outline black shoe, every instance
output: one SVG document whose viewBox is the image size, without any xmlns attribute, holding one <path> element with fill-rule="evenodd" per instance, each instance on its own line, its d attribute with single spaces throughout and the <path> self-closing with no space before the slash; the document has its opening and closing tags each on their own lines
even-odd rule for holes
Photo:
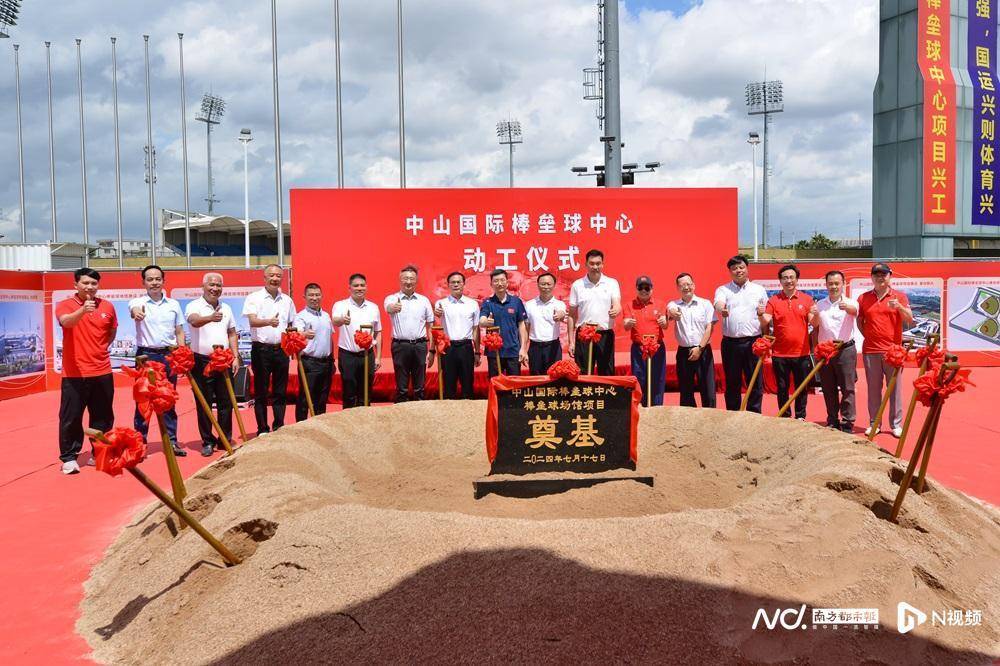
<svg viewBox="0 0 1000 666">
<path fill-rule="evenodd" d="M 842 424 L 841 423 L 840 428 L 843 432 L 848 433 L 850 434 L 854 432 L 854 428 L 853 424 Z"/>
<path fill-rule="evenodd" d="M 173 450 L 175 456 L 180 457 L 186 457 L 188 452 L 184 449 L 178 447 L 174 447 Z"/>
<path fill-rule="evenodd" d="M 211 444 L 207 444 L 202 447 L 201 454 L 204 457 L 209 457 L 213 454 L 214 450 L 214 446 Z"/>
</svg>

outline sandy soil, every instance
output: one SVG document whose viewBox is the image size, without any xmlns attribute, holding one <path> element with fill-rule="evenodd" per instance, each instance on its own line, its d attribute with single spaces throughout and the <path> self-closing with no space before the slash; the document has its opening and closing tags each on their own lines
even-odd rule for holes
<svg viewBox="0 0 1000 666">
<path fill-rule="evenodd" d="M 190 529 L 178 533 L 165 508 L 146 507 L 123 531 L 89 579 L 78 627 L 100 661 L 129 664 L 415 662 L 886 663 L 988 663 L 1000 655 L 1000 512 L 932 481 L 923 495 L 909 492 L 899 526 L 886 520 L 903 466 L 868 442 L 810 424 L 717 410 L 656 408 L 641 415 L 638 471 L 656 476 L 654 488 L 627 480 L 528 500 L 490 495 L 474 501 L 471 482 L 488 471 L 484 443 L 484 402 L 434 402 L 335 413 L 285 428 L 206 468 L 189 480 L 188 507 L 246 561 L 231 568 Z M 981 609 L 981 626 L 921 626 L 905 636 L 896 631 L 897 602 L 904 600 L 923 610 Z M 812 628 L 811 607 L 872 607 L 880 610 L 880 628 Z M 807 603 L 805 630 L 751 628 L 758 609 L 797 609 Z"/>
</svg>

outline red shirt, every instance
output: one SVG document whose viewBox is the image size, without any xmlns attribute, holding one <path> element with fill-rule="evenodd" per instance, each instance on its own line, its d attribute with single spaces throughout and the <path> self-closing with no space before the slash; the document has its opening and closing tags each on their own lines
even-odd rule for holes
<svg viewBox="0 0 1000 666">
<path fill-rule="evenodd" d="M 108 348 L 112 341 L 113 332 L 117 327 L 117 315 L 111 302 L 100 298 L 95 298 L 96 308 L 93 312 L 84 314 L 74 327 L 63 327 L 62 372 L 63 377 L 94 377 L 112 373 Z M 57 304 L 55 311 L 56 318 L 76 312 L 85 302 L 75 295 Z"/>
<path fill-rule="evenodd" d="M 900 305 L 909 308 L 908 297 L 903 293 L 890 288 L 880 300 L 873 289 L 864 293 L 858 298 L 859 310 L 857 321 L 861 332 L 864 337 L 862 353 L 884 353 L 894 344 L 898 345 L 902 344 L 902 316 L 898 310 L 894 310 L 889 307 L 889 301 L 894 298 L 898 300 Z"/>
<path fill-rule="evenodd" d="M 793 358 L 807 356 L 810 352 L 808 326 L 809 310 L 814 304 L 813 298 L 808 294 L 796 291 L 790 298 L 781 291 L 769 298 L 765 308 L 766 313 L 772 315 L 773 333 L 775 337 L 773 345 L 773 356 Z"/>
<path fill-rule="evenodd" d="M 663 341 L 663 330 L 657 322 L 658 317 L 666 313 L 655 306 L 653 299 L 643 302 L 637 297 L 623 305 L 623 318 L 636 318 L 636 325 L 629 331 L 632 342 L 641 342 L 644 335 L 655 335 L 657 341 Z"/>
</svg>

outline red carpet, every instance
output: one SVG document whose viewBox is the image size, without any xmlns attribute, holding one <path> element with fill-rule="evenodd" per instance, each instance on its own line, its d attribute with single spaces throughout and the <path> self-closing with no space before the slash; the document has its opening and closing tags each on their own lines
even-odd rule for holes
<svg viewBox="0 0 1000 666">
<path fill-rule="evenodd" d="M 0 505 L 7 514 L 0 524 L 0 542 L 4 547 L 0 565 L 4 581 L 0 611 L 0 664 L 58 664 L 87 662 L 88 646 L 74 630 L 86 578 L 106 548 L 139 507 L 151 501 L 151 495 L 128 475 L 114 479 L 85 466 L 79 475 L 65 477 L 59 472 L 57 437 L 58 392 L 47 392 L 0 403 L 0 438 L 5 465 L 0 474 Z M 943 413 L 930 474 L 942 483 L 1000 505 L 1000 458 L 997 454 L 1000 432 L 992 396 L 1000 395 L 1000 369 L 974 369 L 972 378 L 978 386 L 949 400 Z M 199 455 L 193 400 L 185 387 L 179 405 L 181 442 L 190 453 L 179 461 L 186 477 L 208 462 Z M 165 464 L 154 435 L 149 459 L 143 464 L 144 471 L 162 485 L 168 486 Z M 119 389 L 115 400 L 119 425 L 132 424 L 131 392 Z M 810 420 L 824 422 L 826 413 L 820 395 L 809 398 Z M 773 394 L 765 396 L 765 414 L 777 412 Z M 865 416 L 864 381 L 858 381 L 860 413 Z M 882 434 L 877 442 L 892 451 L 897 440 Z M 255 431 L 252 413 L 244 410 L 245 424 Z M 667 394 L 667 403 L 677 405 L 677 393 Z M 925 411 L 918 406 L 917 426 Z M 906 370 L 906 378 L 912 381 L 914 370 Z"/>
</svg>

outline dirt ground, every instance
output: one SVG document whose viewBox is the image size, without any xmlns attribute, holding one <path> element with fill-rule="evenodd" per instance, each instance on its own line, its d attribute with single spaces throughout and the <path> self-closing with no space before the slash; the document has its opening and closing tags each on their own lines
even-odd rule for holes
<svg viewBox="0 0 1000 666">
<path fill-rule="evenodd" d="M 898 525 L 887 521 L 903 464 L 863 440 L 811 424 L 744 413 L 679 408 L 641 410 L 638 471 L 655 477 L 654 487 L 624 480 L 537 498 L 473 497 L 472 481 L 488 471 L 484 441 L 485 402 L 426 402 L 327 414 L 259 439 L 189 479 L 187 507 L 245 560 L 231 568 L 190 529 L 179 531 L 165 509 L 150 505 L 132 520 L 91 574 L 77 628 L 94 649 L 93 658 L 110 663 L 205 664 L 395 662 L 868 663 L 989 663 L 1000 656 L 1000 511 L 933 482 L 923 494 L 909 493 Z M 823 628 L 810 621 L 812 608 L 878 608 L 880 626 Z M 752 628 L 758 610 L 799 609 L 806 603 L 805 628 Z M 931 611 L 982 610 L 979 626 L 932 626 Z M 928 613 L 928 622 L 903 636 L 896 629 L 897 605 L 902 600 Z"/>
</svg>

